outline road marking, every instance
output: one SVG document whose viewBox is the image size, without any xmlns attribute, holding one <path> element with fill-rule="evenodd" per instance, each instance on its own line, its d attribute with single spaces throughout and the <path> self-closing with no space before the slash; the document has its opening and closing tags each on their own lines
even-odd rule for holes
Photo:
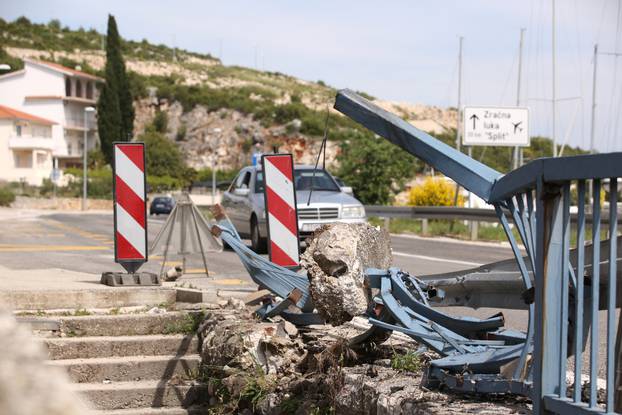
<svg viewBox="0 0 622 415">
<path fill-rule="evenodd" d="M 232 286 L 237 285 L 245 285 L 246 283 L 245 281 L 238 279 L 219 279 L 221 280 L 216 280 L 212 281 L 213 284 L 222 285 Z"/>
<path fill-rule="evenodd" d="M 163 264 L 166 266 L 179 266 L 183 265 L 183 262 L 181 261 L 167 261 Z"/>
<path fill-rule="evenodd" d="M 466 261 L 456 260 L 436 257 L 420 255 L 404 253 L 402 252 L 396 252 L 394 251 L 392 255 L 412 258 L 425 260 L 438 262 L 451 263 L 470 266 L 481 266 L 485 264 Z"/>
<path fill-rule="evenodd" d="M 111 248 L 103 246 L 83 246 L 61 245 L 4 245 L 3 243 L 0 247 L 0 252 L 36 252 L 59 251 L 85 251 L 108 250 Z"/>
<path fill-rule="evenodd" d="M 185 274 L 205 274 L 205 269 L 203 268 L 191 268 L 185 270 Z"/>
</svg>

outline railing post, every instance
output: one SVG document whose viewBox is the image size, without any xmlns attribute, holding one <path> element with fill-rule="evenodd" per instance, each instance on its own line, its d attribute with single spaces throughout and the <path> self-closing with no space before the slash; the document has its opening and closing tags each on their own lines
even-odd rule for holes
<svg viewBox="0 0 622 415">
<path fill-rule="evenodd" d="M 535 286 L 535 324 L 534 343 L 533 414 L 546 414 L 543 404 L 543 396 L 559 393 L 559 381 L 560 377 L 559 354 L 561 326 L 560 317 L 561 311 L 560 290 L 562 256 L 563 218 L 560 188 L 547 185 L 539 178 L 537 184 L 537 244 Z"/>
<path fill-rule="evenodd" d="M 428 220 L 429 219 L 426 218 L 422 219 L 422 233 L 423 235 L 427 235 L 428 233 Z"/>
<path fill-rule="evenodd" d="M 479 222 L 477 221 L 471 221 L 471 225 L 470 230 L 471 235 L 470 236 L 472 241 L 474 241 L 478 240 L 478 234 Z"/>
<path fill-rule="evenodd" d="M 390 233 L 390 216 L 389 218 L 388 216 L 383 218 L 384 220 L 383 225 L 385 230 L 389 233 Z"/>
</svg>

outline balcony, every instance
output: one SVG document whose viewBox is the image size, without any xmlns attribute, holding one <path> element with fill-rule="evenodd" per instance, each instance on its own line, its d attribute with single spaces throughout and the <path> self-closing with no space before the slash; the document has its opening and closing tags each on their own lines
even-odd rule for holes
<svg viewBox="0 0 622 415">
<path fill-rule="evenodd" d="M 38 149 L 43 150 L 48 150 L 50 151 L 54 149 L 54 144 L 52 138 L 38 137 L 22 137 L 15 136 L 9 138 L 9 148 L 13 150 L 34 150 Z"/>
</svg>

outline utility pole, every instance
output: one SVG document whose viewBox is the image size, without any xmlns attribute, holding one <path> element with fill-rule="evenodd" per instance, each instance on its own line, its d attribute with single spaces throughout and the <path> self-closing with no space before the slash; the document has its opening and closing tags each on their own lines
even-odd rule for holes
<svg viewBox="0 0 622 415">
<path fill-rule="evenodd" d="M 461 95 L 462 73 L 462 64 L 463 42 L 463 38 L 464 37 L 460 36 L 459 41 L 459 46 L 458 69 L 458 89 L 457 112 L 457 119 L 456 142 L 456 149 L 460 150 L 461 148 L 460 134 L 461 126 Z"/>
<path fill-rule="evenodd" d="M 462 73 L 462 63 L 463 41 L 463 36 L 459 36 L 459 45 L 458 68 L 458 90 L 457 113 L 457 118 L 456 141 L 456 148 L 459 152 L 461 149 L 461 133 L 460 135 L 461 127 L 461 95 Z M 454 199 L 454 206 L 457 206 L 458 202 L 460 186 L 456 181 L 456 185 Z M 453 222 L 451 222 L 450 227 L 450 233 L 453 229 Z"/>
<path fill-rule="evenodd" d="M 556 50 L 555 52 L 556 47 L 555 24 L 555 0 L 552 0 L 552 133 L 553 153 L 553 157 L 557 157 L 556 127 Z"/>
<path fill-rule="evenodd" d="M 595 125 L 596 103 L 596 92 L 597 70 L 598 44 L 594 44 L 594 55 L 593 59 L 594 63 L 593 70 L 593 85 L 592 96 L 591 119 L 590 142 L 590 153 L 594 155 L 595 149 Z"/>
<path fill-rule="evenodd" d="M 519 51 L 518 67 L 517 86 L 517 93 L 516 106 L 519 107 L 520 105 L 521 80 L 522 70 L 522 59 L 523 41 L 525 29 L 521 28 L 520 32 Z M 522 148 L 518 146 L 514 147 L 513 162 L 513 169 L 519 168 L 519 157 L 519 153 L 522 152 Z"/>
</svg>

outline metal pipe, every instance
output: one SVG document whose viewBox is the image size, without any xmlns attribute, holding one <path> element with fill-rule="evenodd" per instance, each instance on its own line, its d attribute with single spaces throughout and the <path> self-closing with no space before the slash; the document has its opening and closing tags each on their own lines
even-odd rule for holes
<svg viewBox="0 0 622 415">
<path fill-rule="evenodd" d="M 591 327 L 592 333 L 590 347 L 590 395 L 589 404 L 591 408 L 597 407 L 597 389 L 599 336 L 596 335 L 599 327 L 598 323 L 600 275 L 600 266 L 593 266 L 593 271 L 591 291 Z M 592 264 L 600 264 L 600 203 L 601 183 L 600 179 L 593 179 L 593 214 L 592 233 L 593 255 Z"/>
</svg>

